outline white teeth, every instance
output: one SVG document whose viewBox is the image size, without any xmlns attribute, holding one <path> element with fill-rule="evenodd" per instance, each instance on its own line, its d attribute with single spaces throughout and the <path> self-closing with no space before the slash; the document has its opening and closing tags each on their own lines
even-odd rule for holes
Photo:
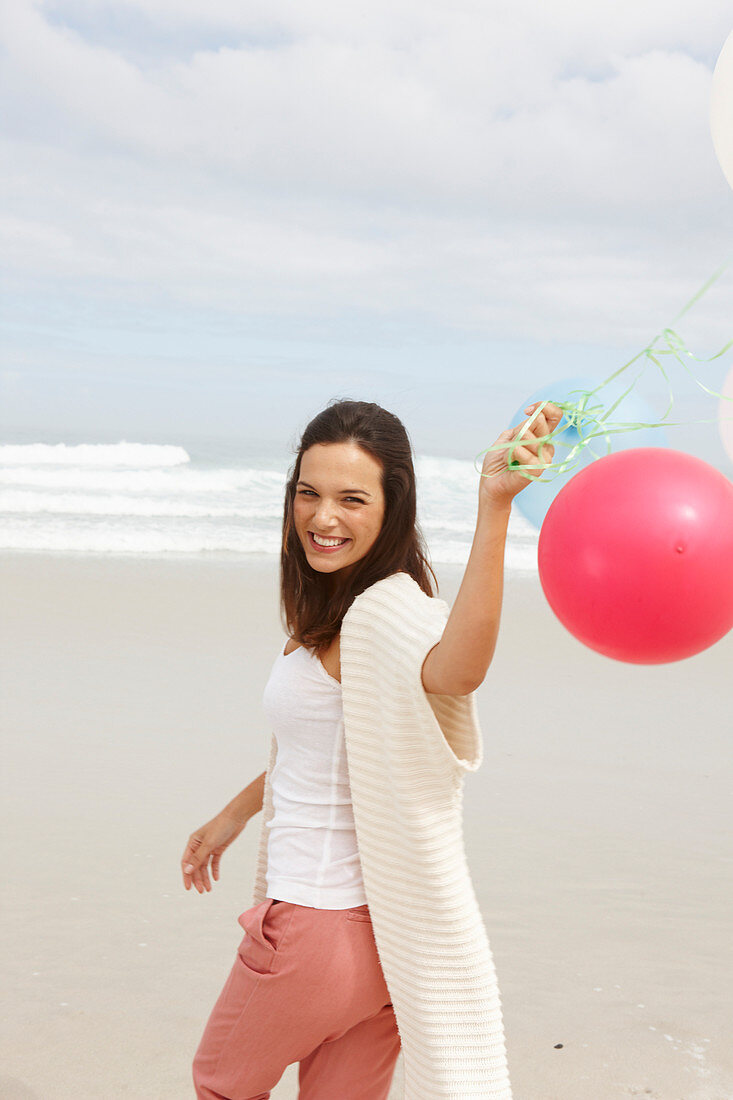
<svg viewBox="0 0 733 1100">
<path fill-rule="evenodd" d="M 328 547 L 340 545 L 347 541 L 346 539 L 323 539 L 313 533 L 311 533 L 314 540 L 317 544 Z"/>
</svg>

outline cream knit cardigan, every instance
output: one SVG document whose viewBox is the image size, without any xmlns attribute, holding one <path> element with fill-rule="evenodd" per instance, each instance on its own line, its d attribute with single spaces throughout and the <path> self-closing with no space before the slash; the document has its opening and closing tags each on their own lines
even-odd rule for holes
<svg viewBox="0 0 733 1100">
<path fill-rule="evenodd" d="M 346 748 L 358 848 L 376 945 L 391 998 L 402 1045 L 405 1100 L 462 1100 L 469 1097 L 511 1100 L 499 994 L 488 940 L 471 880 L 463 842 L 462 801 L 464 773 L 477 770 L 482 761 L 482 741 L 474 696 L 447 696 L 426 694 L 420 676 L 425 655 L 441 639 L 450 609 L 444 600 L 428 597 L 410 575 L 401 571 L 381 580 L 356 597 L 341 623 L 340 653 Z M 271 774 L 277 753 L 274 734 L 266 776 L 253 901 L 257 905 L 266 898 L 267 822 L 273 817 Z"/>
</svg>

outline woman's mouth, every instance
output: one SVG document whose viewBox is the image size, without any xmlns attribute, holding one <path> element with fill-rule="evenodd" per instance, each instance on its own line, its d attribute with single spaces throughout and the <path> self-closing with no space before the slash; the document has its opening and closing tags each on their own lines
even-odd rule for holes
<svg viewBox="0 0 733 1100">
<path fill-rule="evenodd" d="M 316 541 L 316 537 L 313 532 L 308 531 L 308 536 L 311 547 L 322 553 L 333 553 L 341 549 L 352 540 L 348 538 L 344 539 L 325 538 L 320 541 Z"/>
</svg>

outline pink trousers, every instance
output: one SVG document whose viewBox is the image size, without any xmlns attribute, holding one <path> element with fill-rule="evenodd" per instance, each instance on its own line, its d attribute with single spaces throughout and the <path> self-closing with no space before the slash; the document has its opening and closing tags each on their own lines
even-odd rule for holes
<svg viewBox="0 0 733 1100">
<path fill-rule="evenodd" d="M 380 964 L 367 905 L 341 910 L 322 910 L 268 898 L 237 918 L 245 931 L 231 971 L 207 1023 L 192 1066 L 197 1100 L 266 1100 L 288 1065 L 299 1061 L 299 1099 L 308 1100 L 387 1100 L 401 1044 L 389 993 Z"/>
</svg>

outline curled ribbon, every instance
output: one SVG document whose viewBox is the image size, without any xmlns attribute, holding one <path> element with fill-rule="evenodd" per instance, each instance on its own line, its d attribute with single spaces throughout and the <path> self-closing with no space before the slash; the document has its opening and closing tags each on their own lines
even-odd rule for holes
<svg viewBox="0 0 733 1100">
<path fill-rule="evenodd" d="M 674 400 L 669 377 L 661 361 L 663 356 L 673 356 L 690 375 L 695 383 L 712 396 L 733 402 L 733 398 L 716 392 L 702 383 L 681 356 L 685 355 L 697 362 L 711 363 L 725 354 L 733 345 L 733 338 L 715 355 L 705 358 L 694 356 L 673 327 L 665 327 L 644 349 L 592 390 L 571 390 L 562 401 L 550 398 L 542 402 L 530 417 L 524 428 L 530 427 L 549 401 L 563 411 L 565 423 L 547 435 L 535 438 L 532 442 L 539 444 L 539 458 L 544 444 L 555 443 L 568 428 L 576 429 L 578 440 L 563 461 L 547 463 L 520 463 L 513 458 L 514 450 L 527 441 L 520 438 L 492 445 L 479 453 L 474 460 L 474 469 L 480 457 L 492 451 L 508 451 L 507 468 L 513 469 L 529 480 L 549 483 L 565 472 L 579 465 L 581 453 L 586 447 L 595 459 L 599 457 L 590 442 L 599 437 L 605 438 L 608 455 L 611 451 L 611 435 L 648 428 L 696 423 L 716 423 L 712 419 L 680 422 L 667 422 Z M 669 387 L 669 404 L 661 420 L 653 423 L 611 421 L 610 417 L 617 407 L 632 390 L 643 374 L 649 361 L 661 371 Z M 601 398 L 595 395 L 639 360 L 644 361 L 641 371 L 627 389 L 606 409 Z M 707 291 L 729 266 L 729 260 L 713 274 L 670 323 L 675 324 Z M 555 472 L 555 477 L 533 476 L 525 471 L 532 469 Z M 478 470 L 482 477 L 495 477 L 502 473 L 486 474 Z M 570 400 L 577 394 L 577 400 Z"/>
</svg>

